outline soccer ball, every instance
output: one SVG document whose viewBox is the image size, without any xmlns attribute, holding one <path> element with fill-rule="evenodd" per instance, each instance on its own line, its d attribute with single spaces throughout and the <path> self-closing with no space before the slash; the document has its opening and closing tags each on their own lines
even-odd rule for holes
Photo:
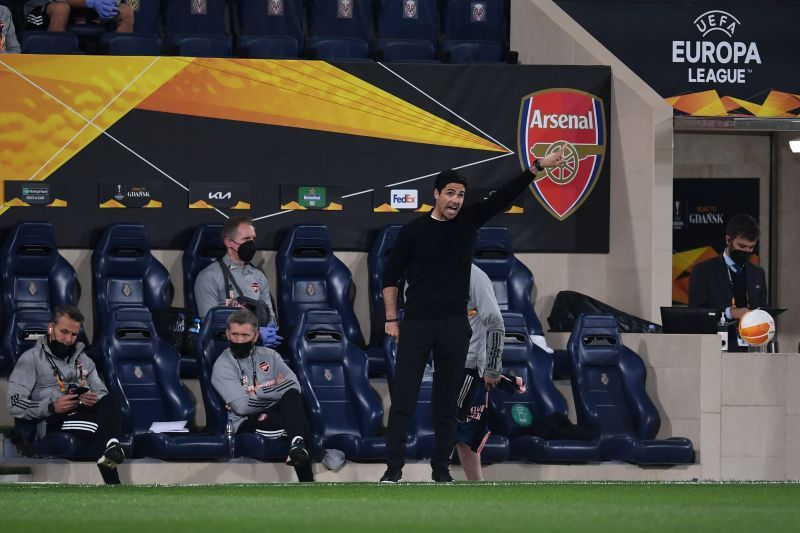
<svg viewBox="0 0 800 533">
<path fill-rule="evenodd" d="M 742 317 L 739 323 L 738 330 L 739 335 L 749 346 L 762 346 L 771 340 L 775 333 L 775 324 L 771 315 L 765 311 L 760 309 L 756 309 L 748 312 Z"/>
</svg>

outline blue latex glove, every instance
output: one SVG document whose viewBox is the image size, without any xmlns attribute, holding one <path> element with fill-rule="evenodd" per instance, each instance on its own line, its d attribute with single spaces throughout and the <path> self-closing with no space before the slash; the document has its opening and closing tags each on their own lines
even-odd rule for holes
<svg viewBox="0 0 800 533">
<path fill-rule="evenodd" d="M 118 15 L 119 11 L 116 0 L 86 0 L 86 7 L 95 10 L 102 19 L 110 19 L 115 17 Z"/>
<path fill-rule="evenodd" d="M 259 328 L 259 330 L 264 347 L 265 346 L 272 348 L 279 346 L 283 340 L 283 337 L 279 336 L 277 333 L 278 326 L 274 324 L 270 324 L 267 326 L 263 326 Z"/>
</svg>

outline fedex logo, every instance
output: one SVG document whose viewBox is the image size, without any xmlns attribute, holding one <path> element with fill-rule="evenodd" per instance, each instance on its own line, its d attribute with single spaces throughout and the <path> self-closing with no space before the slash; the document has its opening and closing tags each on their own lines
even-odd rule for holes
<svg viewBox="0 0 800 533">
<path fill-rule="evenodd" d="M 392 189 L 390 192 L 390 204 L 392 208 L 399 209 L 414 209 L 418 208 L 418 191 L 415 189 Z"/>
</svg>

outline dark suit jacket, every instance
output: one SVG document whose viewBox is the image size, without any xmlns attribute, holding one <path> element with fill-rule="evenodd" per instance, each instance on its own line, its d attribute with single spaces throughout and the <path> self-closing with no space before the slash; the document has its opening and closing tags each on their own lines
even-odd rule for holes
<svg viewBox="0 0 800 533">
<path fill-rule="evenodd" d="M 731 305 L 732 293 L 728 276 L 726 272 L 727 266 L 722 255 L 696 264 L 691 273 L 689 288 L 689 307 L 702 307 L 723 310 Z M 763 268 L 748 262 L 744 267 L 748 293 L 750 309 L 768 306 L 768 297 L 765 272 Z M 740 306 L 744 303 L 738 302 Z"/>
</svg>

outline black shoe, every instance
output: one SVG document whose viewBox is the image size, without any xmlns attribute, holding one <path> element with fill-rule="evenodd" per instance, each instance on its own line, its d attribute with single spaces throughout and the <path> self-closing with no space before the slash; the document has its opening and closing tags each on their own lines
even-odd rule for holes
<svg viewBox="0 0 800 533">
<path fill-rule="evenodd" d="M 454 483 L 454 478 L 450 475 L 449 471 L 445 470 L 446 471 L 432 471 L 432 480 L 437 483 Z"/>
<path fill-rule="evenodd" d="M 394 470 L 388 467 L 383 475 L 380 479 L 380 483 L 399 483 L 402 479 L 402 470 L 400 469 Z"/>
<path fill-rule="evenodd" d="M 292 442 L 286 461 L 287 465 L 295 467 L 305 464 L 309 460 L 309 455 L 304 445 L 304 440 L 300 437 L 296 437 Z"/>
<path fill-rule="evenodd" d="M 114 440 L 107 447 L 103 455 L 97 461 L 98 466 L 102 466 L 107 468 L 114 469 L 120 464 L 124 462 L 125 456 L 124 451 L 118 441 Z"/>
<path fill-rule="evenodd" d="M 105 484 L 110 485 L 119 485 L 121 484 L 118 471 L 116 468 L 112 468 L 102 465 L 98 464 L 98 468 Z"/>
</svg>

